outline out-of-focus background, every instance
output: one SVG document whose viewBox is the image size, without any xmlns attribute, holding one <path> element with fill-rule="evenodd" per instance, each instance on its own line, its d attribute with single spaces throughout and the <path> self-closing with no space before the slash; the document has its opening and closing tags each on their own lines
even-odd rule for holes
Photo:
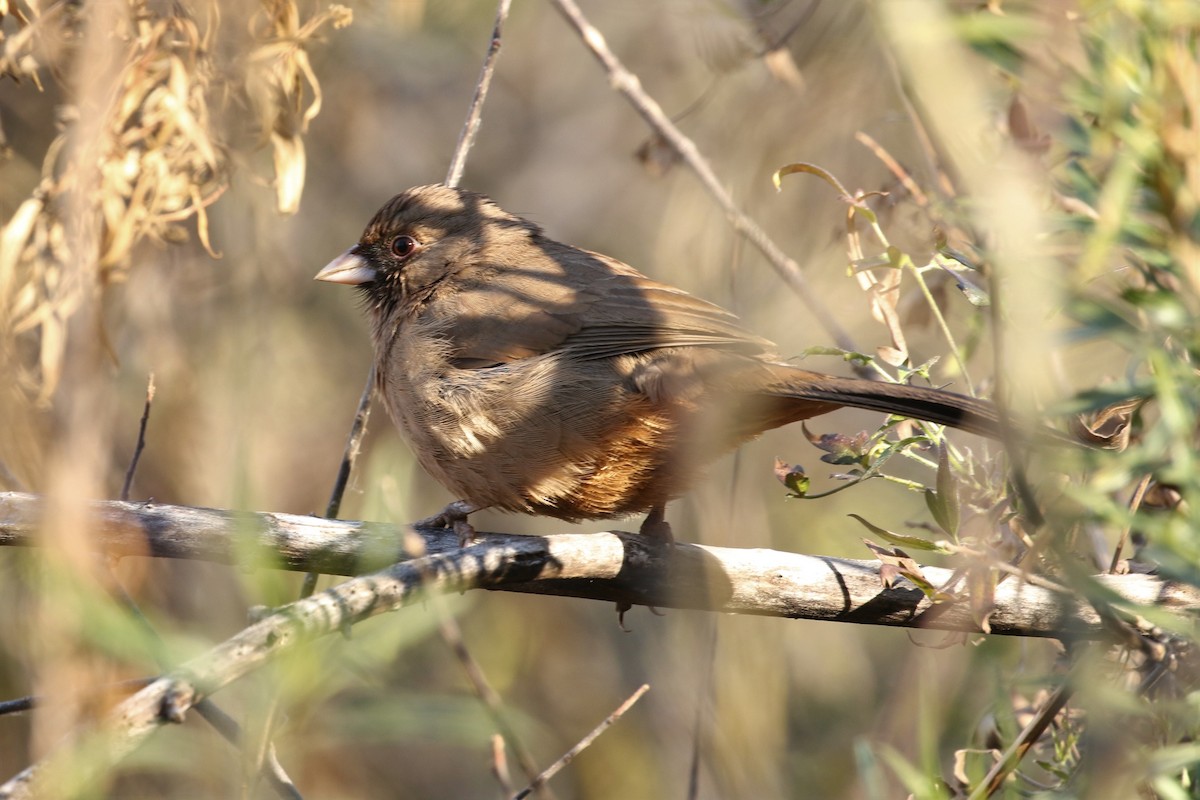
<svg viewBox="0 0 1200 800">
<path fill-rule="evenodd" d="M 27 297 L 8 298 L 0 450 L 8 489 L 117 497 L 136 438 L 149 373 L 157 388 L 133 500 L 308 514 L 323 511 L 371 358 L 366 322 L 351 290 L 310 280 L 326 262 L 354 242 L 374 210 L 402 188 L 443 180 L 493 26 L 493 2 L 364 2 L 349 15 L 309 2 L 243 9 L 199 0 L 190 4 L 143 3 L 136 23 L 121 2 L 42 6 L 32 53 L 43 68 L 27 73 L 11 59 L 0 82 L 0 218 L 10 230 L 76 158 L 108 165 L 94 185 L 51 188 L 66 221 L 29 235 L 46 264 L 60 253 L 109 252 L 100 291 L 83 255 L 41 273 Z M 983 732 L 1008 725 L 1045 684 L 1061 651 L 1054 643 L 671 611 L 661 618 L 636 608 L 622 633 L 608 604 L 475 591 L 446 599 L 536 763 L 548 765 L 645 681 L 650 694 L 551 783 L 559 798 L 684 797 L 694 768 L 700 797 L 900 797 L 913 788 L 904 771 L 950 776 L 958 749 L 984 746 Z M 770 175 L 788 162 L 818 163 L 851 190 L 890 192 L 874 202 L 892 245 L 920 260 L 937 248 L 936 214 L 922 208 L 855 134 L 867 133 L 936 198 L 940 173 L 921 137 L 941 138 L 936 153 L 973 152 L 1013 183 L 978 201 L 995 213 L 1012 203 L 999 235 L 1038 240 L 1038 210 L 1054 206 L 1027 160 L 1007 162 L 1003 139 L 1058 135 L 1057 85 L 1079 51 L 1077 4 L 972 4 L 701 0 L 605 0 L 584 9 L 647 90 L 696 142 L 732 195 L 803 268 L 815 294 L 867 355 L 892 342 L 848 268 L 845 203 L 819 178 L 793 174 L 777 194 Z M 693 174 L 670 157 L 549 3 L 515 2 L 496 75 L 463 184 L 540 223 L 552 237 L 609 254 L 734 310 L 789 357 L 834 341 L 756 250 L 739 239 Z M 254 730 L 278 694 L 278 757 L 307 797 L 496 797 L 487 716 L 437 629 L 433 609 L 421 605 L 356 626 L 351 639 L 319 642 L 285 664 L 250 677 L 216 699 Z M 0 695 L 63 698 L 29 717 L 0 719 L 0 772 L 11 774 L 43 753 L 97 702 L 85 687 L 152 673 L 155 649 L 173 664 L 244 627 L 247 606 L 294 598 L 299 578 L 268 571 L 127 558 L 113 569 L 167 641 L 155 646 L 115 604 L 102 614 L 112 576 L 64 532 L 61 553 L 1 552 Z M 837 485 L 798 426 L 773 432 L 713 466 L 705 483 L 668 510 L 678 538 L 710 544 L 867 558 L 852 511 L 891 529 L 930 521 L 923 494 L 880 480 L 817 502 L 789 501 L 772 472 L 775 457 L 805 465 L 818 491 Z M 239 756 L 195 718 L 157 734 L 97 796 L 232 797 L 243 784 Z M 421 473 L 378 406 L 340 515 L 399 522 L 430 515 L 452 497 Z M 985 312 L 933 273 L 930 281 L 978 386 L 988 388 L 992 370 Z M 913 366 L 940 355 L 930 381 L 962 392 L 965 382 L 913 284 L 899 304 Z M 148 110 L 172 107 L 154 96 L 113 131 L 96 108 L 121 81 L 149 77 L 181 103 L 210 109 L 166 126 Z M 102 209 L 109 226 L 135 210 L 131 250 L 89 220 L 107 187 L 159 170 L 123 207 Z M 1022 340 L 1048 360 L 1056 275 L 1040 274 Z M 144 44 L 172 12 L 186 18 L 130 76 L 99 29 Z M 639 520 L 583 526 L 483 512 L 474 521 L 481 530 L 540 533 L 636 526 Z M 1087 358 L 1035 389 L 1042 401 L 1124 366 Z M 875 430 L 879 415 L 844 411 L 811 423 L 815 432 Z M 965 192 L 986 182 L 985 165 L 941 163 Z M 998 67 L 1008 41 L 1020 41 L 1026 66 L 1021 83 Z M 23 267 L 11 247 L 0 260 L 0 291 L 13 285 Z M 1018 90 L 1033 131 L 1010 131 Z M 849 373 L 840 357 L 809 357 L 813 369 Z M 320 85 L 320 111 L 300 130 L 314 96 L 307 69 Z M 202 224 L 181 210 L 214 196 Z M 66 130 L 64 151 L 46 168 L 49 143 Z M 23 29 L 12 15 L 17 3 L 2 24 L 10 45 Z M 963 35 L 948 44 L 930 31 Z M 146 157 L 172 147 L 162 164 Z"/>
</svg>

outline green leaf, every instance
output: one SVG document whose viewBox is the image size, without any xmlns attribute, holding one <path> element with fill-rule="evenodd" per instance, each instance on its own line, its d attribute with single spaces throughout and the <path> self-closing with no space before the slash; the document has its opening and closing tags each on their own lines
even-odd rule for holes
<svg viewBox="0 0 1200 800">
<path fill-rule="evenodd" d="M 931 552 L 946 553 L 947 551 L 939 544 L 914 535 L 897 533 L 874 525 L 859 515 L 852 513 L 848 515 L 858 521 L 876 535 L 895 545 L 900 545 L 919 550 Z"/>
<path fill-rule="evenodd" d="M 938 468 L 936 478 L 936 491 L 926 490 L 925 499 L 930 511 L 938 525 L 953 538 L 957 536 L 960 520 L 960 503 L 958 486 L 950 467 L 947 447 L 943 447 L 939 449 Z"/>
</svg>

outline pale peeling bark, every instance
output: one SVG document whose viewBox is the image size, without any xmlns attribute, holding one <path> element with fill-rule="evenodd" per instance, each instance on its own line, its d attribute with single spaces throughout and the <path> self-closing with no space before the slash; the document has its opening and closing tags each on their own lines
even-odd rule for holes
<svg viewBox="0 0 1200 800">
<path fill-rule="evenodd" d="M 446 556 L 458 562 L 484 554 L 498 564 L 478 586 L 486 588 L 710 611 L 947 630 L 978 631 L 966 602 L 933 603 L 903 578 L 885 590 L 879 579 L 880 563 L 757 549 L 736 549 L 683 544 L 665 547 L 629 533 L 567 534 L 544 537 L 481 533 L 475 546 L 461 552 L 454 532 L 430 529 L 411 530 L 410 549 L 419 555 Z M 99 551 L 118 556 L 151 556 L 233 563 L 235 554 L 255 553 L 260 566 L 358 576 L 404 559 L 405 526 L 339 521 L 297 515 L 245 512 L 100 500 L 90 504 L 94 528 L 89 537 Z M 1098 637 L 1103 633 L 1100 617 L 1082 598 L 1064 595 L 1008 576 L 996 586 L 994 610 L 989 619 L 992 633 L 1047 637 Z M 1200 589 L 1151 575 L 1095 576 L 1095 586 L 1107 589 L 1119 600 L 1189 615 L 1200 611 Z M 37 546 L 43 499 L 29 494 L 5 493 L 0 494 L 0 545 Z M 923 566 L 925 578 L 939 588 L 951 580 L 951 570 Z M 525 561 L 520 570 L 510 561 L 518 556 Z"/>
</svg>

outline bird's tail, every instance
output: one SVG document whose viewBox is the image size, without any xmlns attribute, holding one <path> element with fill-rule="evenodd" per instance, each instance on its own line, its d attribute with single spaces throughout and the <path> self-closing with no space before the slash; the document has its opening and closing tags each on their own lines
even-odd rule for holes
<svg viewBox="0 0 1200 800">
<path fill-rule="evenodd" d="M 994 439 L 1001 439 L 1002 429 L 996 407 L 990 402 L 942 390 L 899 384 L 825 375 L 782 364 L 771 364 L 771 378 L 763 388 L 763 394 L 782 400 L 772 416 L 773 427 L 823 414 L 841 407 L 852 407 L 900 415 L 953 427 Z"/>
</svg>

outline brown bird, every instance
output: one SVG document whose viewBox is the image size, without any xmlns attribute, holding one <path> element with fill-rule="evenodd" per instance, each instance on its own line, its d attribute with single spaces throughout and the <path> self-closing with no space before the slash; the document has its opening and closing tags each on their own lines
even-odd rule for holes
<svg viewBox="0 0 1200 800">
<path fill-rule="evenodd" d="M 486 508 L 545 515 L 569 521 L 615 518 L 648 511 L 642 532 L 671 537 L 663 516 L 666 502 L 684 493 L 705 464 L 766 430 L 848 406 L 908 416 L 995 437 L 999 430 L 995 408 L 984 401 L 939 390 L 825 375 L 778 361 L 772 343 L 746 330 L 732 313 L 669 285 L 653 281 L 619 260 L 550 240 L 535 223 L 506 212 L 482 194 L 437 185 L 412 188 L 392 198 L 374 217 L 357 243 L 321 270 L 316 279 L 358 286 L 372 318 L 377 386 L 392 419 L 405 435 L 422 467 L 460 499 L 426 522 L 453 527 L 467 540 L 473 534 L 465 515 Z"/>
</svg>

